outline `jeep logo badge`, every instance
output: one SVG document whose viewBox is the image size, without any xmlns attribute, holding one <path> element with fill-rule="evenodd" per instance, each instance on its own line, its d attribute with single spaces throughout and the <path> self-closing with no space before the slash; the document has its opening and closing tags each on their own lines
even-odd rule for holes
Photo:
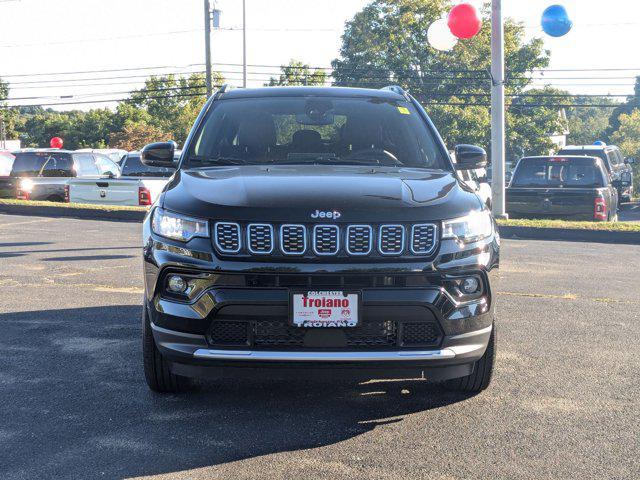
<svg viewBox="0 0 640 480">
<path fill-rule="evenodd" d="M 336 220 L 340 218 L 342 215 L 339 211 L 333 210 L 335 211 L 322 211 L 316 210 L 315 212 L 311 214 L 311 218 L 316 219 L 332 219 Z"/>
</svg>

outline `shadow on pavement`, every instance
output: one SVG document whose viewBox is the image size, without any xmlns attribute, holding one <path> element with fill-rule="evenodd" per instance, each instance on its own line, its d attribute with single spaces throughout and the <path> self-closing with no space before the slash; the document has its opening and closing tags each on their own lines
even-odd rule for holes
<svg viewBox="0 0 640 480">
<path fill-rule="evenodd" d="M 450 393 L 420 381 L 400 381 L 356 383 L 272 382 L 258 380 L 211 382 L 186 395 L 156 395 L 144 385 L 140 344 L 140 307 L 120 306 L 0 314 L 0 347 L 4 353 L 0 368 L 0 458 L 0 478 L 55 478 L 126 477 L 182 471 L 273 453 L 298 450 L 333 444 L 363 434 L 383 424 L 403 421 L 403 416 L 444 406 L 464 400 L 466 396 Z"/>
<path fill-rule="evenodd" d="M 41 259 L 44 261 L 64 261 L 62 262 L 71 261 L 89 261 L 110 260 L 119 259 L 136 258 L 132 255 L 90 255 L 88 256 L 73 256 L 53 257 Z"/>
</svg>

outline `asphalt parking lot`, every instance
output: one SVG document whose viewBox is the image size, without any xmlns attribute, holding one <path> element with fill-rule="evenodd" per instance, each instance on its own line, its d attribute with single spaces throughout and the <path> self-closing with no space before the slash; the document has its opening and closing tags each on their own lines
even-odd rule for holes
<svg viewBox="0 0 640 480">
<path fill-rule="evenodd" d="M 632 203 L 627 203 L 620 205 L 619 220 L 623 222 L 640 222 L 640 202 L 634 202 Z"/>
<path fill-rule="evenodd" d="M 639 478 L 640 386 L 640 246 L 517 240 L 504 241 L 499 299 L 500 332 L 497 371 L 491 388 L 474 398 L 448 393 L 421 382 L 407 381 L 329 384 L 255 381 L 207 383 L 190 394 L 162 396 L 151 393 L 143 382 L 140 340 L 141 261 L 139 224 L 0 215 L 0 479 L 68 478 L 302 478 L 325 479 L 398 478 Z"/>
</svg>

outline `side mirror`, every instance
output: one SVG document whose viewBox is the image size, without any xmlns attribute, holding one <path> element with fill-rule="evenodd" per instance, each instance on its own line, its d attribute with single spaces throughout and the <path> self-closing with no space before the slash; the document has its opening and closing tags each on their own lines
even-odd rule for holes
<svg viewBox="0 0 640 480">
<path fill-rule="evenodd" d="M 110 179 L 115 178 L 115 174 L 114 173 L 110 171 L 105 171 L 102 176 Z"/>
<path fill-rule="evenodd" d="M 626 164 L 631 165 L 635 164 L 636 162 L 637 161 L 633 158 L 626 158 L 625 161 Z"/>
<path fill-rule="evenodd" d="M 456 169 L 459 170 L 473 170 L 487 167 L 487 156 L 486 152 L 483 148 L 471 145 L 462 144 L 455 147 Z"/>
<path fill-rule="evenodd" d="M 631 174 L 628 172 L 624 172 L 621 176 L 621 180 L 620 182 L 622 186 L 623 187 L 627 187 L 631 186 L 632 180 Z"/>
<path fill-rule="evenodd" d="M 176 165 L 174 161 L 174 153 L 177 146 L 175 142 L 170 141 L 168 142 L 158 142 L 146 145 L 141 152 L 141 160 L 144 165 L 155 167 L 176 168 Z"/>
</svg>

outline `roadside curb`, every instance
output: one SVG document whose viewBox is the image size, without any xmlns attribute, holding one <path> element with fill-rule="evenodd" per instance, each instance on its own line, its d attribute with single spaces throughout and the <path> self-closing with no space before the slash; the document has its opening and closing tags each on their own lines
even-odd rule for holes
<svg viewBox="0 0 640 480">
<path fill-rule="evenodd" d="M 43 206 L 13 205 L 0 202 L 0 214 L 29 216 L 60 217 L 96 220 L 131 222 L 142 222 L 146 214 L 146 210 L 125 210 L 102 208 L 93 208 L 58 206 L 54 205 L 48 206 Z"/>
<path fill-rule="evenodd" d="M 640 232 L 631 232 L 599 230 L 551 228 L 526 227 L 514 226 L 499 226 L 499 232 L 501 237 L 507 239 L 518 239 L 541 240 L 581 242 L 640 245 Z"/>
</svg>

